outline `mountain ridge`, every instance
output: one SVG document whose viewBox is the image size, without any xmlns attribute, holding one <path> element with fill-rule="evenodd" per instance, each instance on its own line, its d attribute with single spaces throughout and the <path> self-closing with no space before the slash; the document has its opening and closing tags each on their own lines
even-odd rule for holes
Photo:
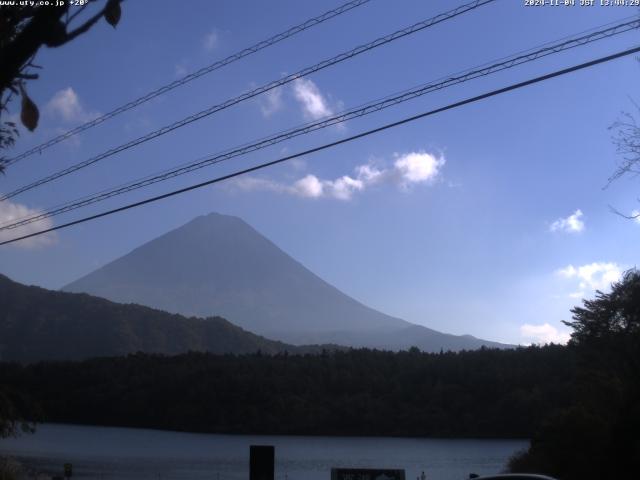
<svg viewBox="0 0 640 480">
<path fill-rule="evenodd" d="M 81 360 L 94 357 L 117 356 L 140 352 L 173 355 L 194 351 L 221 354 L 239 354 L 261 352 L 267 354 L 288 353 L 319 353 L 324 348 L 334 350 L 335 346 L 295 346 L 264 338 L 242 329 L 221 317 L 189 318 L 134 304 L 120 304 L 83 293 L 72 293 L 49 290 L 40 287 L 21 285 L 0 273 L 0 360 L 26 362 L 53 360 Z"/>
<path fill-rule="evenodd" d="M 64 291 L 83 292 L 123 303 L 137 303 L 173 313 L 200 316 L 220 315 L 233 323 L 257 334 L 294 344 L 313 343 L 336 343 L 349 346 L 400 349 L 416 346 L 427 351 L 472 349 L 484 346 L 501 348 L 506 345 L 479 339 L 446 334 L 387 315 L 362 304 L 319 277 L 241 219 L 233 216 L 212 213 L 205 216 L 200 216 L 181 226 L 143 244 L 117 259 L 63 287 Z"/>
</svg>

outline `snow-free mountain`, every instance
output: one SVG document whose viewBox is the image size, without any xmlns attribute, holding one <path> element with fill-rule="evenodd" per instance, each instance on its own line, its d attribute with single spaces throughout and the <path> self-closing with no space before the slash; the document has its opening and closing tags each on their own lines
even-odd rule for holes
<svg viewBox="0 0 640 480">
<path fill-rule="evenodd" d="M 220 317 L 190 318 L 134 304 L 125 305 L 89 295 L 47 290 L 39 287 L 22 285 L 0 274 L 0 361 L 32 362 L 58 360 L 82 360 L 94 357 L 121 356 L 138 352 L 171 355 L 195 352 L 246 354 L 260 352 L 271 354 L 287 352 L 296 354 L 319 353 L 324 349 L 331 350 L 336 347 L 330 345 L 314 346 L 294 346 L 268 339 L 248 332 Z"/>
<path fill-rule="evenodd" d="M 220 316 L 245 329 L 266 337 L 295 344 L 320 343 L 400 349 L 416 346 L 426 351 L 474 349 L 484 345 L 491 347 L 506 346 L 466 335 L 460 336 L 446 334 L 387 315 L 362 304 L 326 282 L 284 252 L 240 218 L 214 213 L 200 217 L 145 244 L 91 273 L 64 287 L 65 291 L 87 293 L 121 303 L 135 303 L 182 315 L 202 317 Z"/>
</svg>

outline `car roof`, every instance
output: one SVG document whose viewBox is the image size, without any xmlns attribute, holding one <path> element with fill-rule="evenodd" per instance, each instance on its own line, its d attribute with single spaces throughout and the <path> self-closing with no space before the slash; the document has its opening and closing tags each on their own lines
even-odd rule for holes
<svg viewBox="0 0 640 480">
<path fill-rule="evenodd" d="M 474 480 L 557 480 L 552 477 L 536 474 L 496 474 L 498 475 L 479 476 L 474 478 Z"/>
</svg>

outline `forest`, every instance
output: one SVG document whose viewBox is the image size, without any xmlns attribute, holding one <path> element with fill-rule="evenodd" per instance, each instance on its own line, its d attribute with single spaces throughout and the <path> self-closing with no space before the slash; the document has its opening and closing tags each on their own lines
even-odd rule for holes
<svg viewBox="0 0 640 480">
<path fill-rule="evenodd" d="M 509 350 L 480 349 L 476 351 L 424 353 L 415 348 L 401 352 L 368 350 L 326 351 L 320 354 L 216 354 L 195 352 L 174 356 L 142 353 L 72 362 L 0 363 L 0 385 L 20 401 L 14 401 L 13 421 L 28 420 L 152 428 L 199 432 L 328 435 L 362 435 L 501 438 L 510 437 L 531 438 L 531 447 L 510 460 L 510 470 L 551 474 L 565 480 L 611 478 L 640 467 L 640 323 L 640 272 L 629 270 L 608 294 L 597 292 L 596 297 L 573 309 L 572 338 L 568 345 L 534 346 Z M 13 402 L 6 393 L 0 410 Z"/>
<path fill-rule="evenodd" d="M 415 351 L 397 353 L 367 350 L 356 350 L 315 355 L 218 355 L 196 352 L 172 357 L 144 354 L 86 360 L 82 362 L 41 363 L 27 366 L 0 364 L 2 382 L 24 392 L 42 406 L 46 421 L 154 428 L 203 432 L 335 435 L 367 435 L 469 437 L 529 437 L 544 412 L 570 404 L 574 392 L 567 388 L 574 373 L 572 352 L 560 346 L 514 350 L 484 350 L 461 353 L 426 354 Z"/>
</svg>

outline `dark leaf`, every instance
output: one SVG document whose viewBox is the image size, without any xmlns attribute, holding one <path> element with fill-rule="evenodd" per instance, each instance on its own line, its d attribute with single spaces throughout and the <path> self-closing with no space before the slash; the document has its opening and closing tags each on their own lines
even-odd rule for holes
<svg viewBox="0 0 640 480">
<path fill-rule="evenodd" d="M 66 26 L 60 21 L 56 21 L 51 27 L 45 39 L 45 44 L 49 47 L 57 47 L 62 45 L 66 42 L 67 38 Z"/>
<path fill-rule="evenodd" d="M 104 15 L 105 19 L 111 26 L 115 28 L 119 22 L 121 17 L 121 13 L 120 0 L 109 0 L 106 6 Z"/>
<path fill-rule="evenodd" d="M 22 104 L 21 105 L 21 120 L 23 125 L 30 131 L 34 131 L 38 124 L 39 118 L 39 111 L 35 103 L 29 97 L 24 89 L 21 89 Z"/>
</svg>

